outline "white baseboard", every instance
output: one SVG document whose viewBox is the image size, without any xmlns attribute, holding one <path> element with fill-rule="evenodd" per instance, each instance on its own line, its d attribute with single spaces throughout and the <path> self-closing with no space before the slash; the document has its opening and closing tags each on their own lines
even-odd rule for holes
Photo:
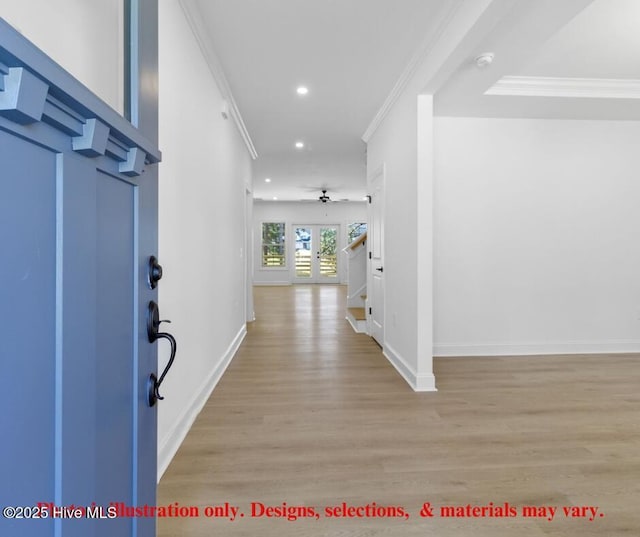
<svg viewBox="0 0 640 537">
<path fill-rule="evenodd" d="M 166 436 L 159 445 L 158 454 L 158 470 L 157 481 L 159 482 L 188 433 L 196 418 L 204 406 L 234 356 L 247 333 L 244 323 L 219 362 L 204 381 Z"/>
<path fill-rule="evenodd" d="M 254 281 L 253 284 L 255 286 L 289 286 L 293 284 L 289 281 L 280 281 L 266 282 Z"/>
<path fill-rule="evenodd" d="M 635 353 L 640 352 L 640 340 L 605 340 L 601 341 L 576 341 L 529 343 L 491 343 L 469 344 L 434 344 L 434 355 L 443 357 L 466 356 L 502 356 L 572 354 L 597 354 L 620 353 Z"/>
<path fill-rule="evenodd" d="M 412 388 L 415 392 L 424 392 L 437 391 L 435 384 L 435 377 L 433 372 L 418 375 L 410 365 L 395 351 L 385 343 L 383 350 L 383 354 Z"/>
</svg>

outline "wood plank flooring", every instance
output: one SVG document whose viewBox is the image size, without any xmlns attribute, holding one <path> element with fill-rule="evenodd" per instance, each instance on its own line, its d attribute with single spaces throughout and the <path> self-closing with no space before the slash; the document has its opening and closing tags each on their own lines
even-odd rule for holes
<svg viewBox="0 0 640 537">
<path fill-rule="evenodd" d="M 367 336 L 355 333 L 344 318 L 346 289 L 341 286 L 256 287 L 255 292 L 256 322 L 250 325 L 246 339 L 160 483 L 158 491 L 158 505 L 200 506 L 200 517 L 157 520 L 159 537 L 261 536 L 394 537 L 414 536 L 463 537 L 640 536 L 640 359 L 639 355 L 569 356 L 435 359 L 438 393 L 414 393 L 382 355 L 378 346 Z M 559 506 L 554 519 L 514 517 L 508 518 L 439 517 L 439 506 L 499 506 Z M 410 518 L 325 518 L 324 506 L 341 506 L 343 502 L 352 506 L 403 506 Z M 289 521 L 285 518 L 251 517 L 252 501 L 273 506 L 313 506 L 322 516 Z M 204 507 L 227 503 L 239 507 L 245 516 L 233 520 L 204 517 Z M 566 518 L 561 506 L 598 506 L 595 520 Z M 418 516 L 425 501 L 435 508 L 433 519 Z"/>
</svg>

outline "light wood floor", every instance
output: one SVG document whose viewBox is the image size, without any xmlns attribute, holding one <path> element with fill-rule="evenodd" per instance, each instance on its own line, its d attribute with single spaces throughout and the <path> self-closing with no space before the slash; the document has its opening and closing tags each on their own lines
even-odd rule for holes
<svg viewBox="0 0 640 537">
<path fill-rule="evenodd" d="M 249 334 L 159 485 L 158 505 L 174 504 L 203 506 L 228 503 L 239 506 L 246 516 L 233 521 L 205 518 L 159 519 L 159 537 L 240 536 L 385 536 L 491 537 L 602 536 L 640 536 L 640 356 L 634 355 L 435 359 L 438 393 L 415 394 L 366 335 L 355 334 L 344 319 L 345 287 L 335 286 L 256 287 L 255 292 L 257 321 L 249 326 Z M 597 506 L 604 515 L 591 522 L 557 513 L 553 521 L 518 518 L 420 518 L 419 513 L 424 501 L 435 505 L 484 505 Z M 339 504 L 405 506 L 410 519 L 300 519 L 296 521 L 250 517 L 251 502 L 314 506 L 318 509 Z"/>
</svg>

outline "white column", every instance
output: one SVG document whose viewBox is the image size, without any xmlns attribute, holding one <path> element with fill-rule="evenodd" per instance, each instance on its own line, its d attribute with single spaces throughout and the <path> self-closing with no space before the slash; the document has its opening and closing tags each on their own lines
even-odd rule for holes
<svg viewBox="0 0 640 537">
<path fill-rule="evenodd" d="M 436 391 L 435 378 L 433 371 L 433 205 L 434 162 L 433 135 L 433 95 L 418 95 L 417 118 L 417 228 L 416 232 L 417 266 L 416 292 L 417 304 L 417 348 L 416 391 Z"/>
</svg>

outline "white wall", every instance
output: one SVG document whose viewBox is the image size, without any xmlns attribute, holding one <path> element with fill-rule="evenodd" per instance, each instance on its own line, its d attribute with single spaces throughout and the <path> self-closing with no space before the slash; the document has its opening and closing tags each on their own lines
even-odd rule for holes
<svg viewBox="0 0 640 537">
<path fill-rule="evenodd" d="M 293 224 L 340 224 L 340 235 L 339 244 L 340 249 L 346 246 L 347 242 L 346 226 L 353 222 L 367 222 L 367 204 L 363 202 L 316 203 L 256 201 L 253 210 L 254 232 L 254 284 L 259 285 L 288 284 L 292 282 L 293 270 L 290 262 L 286 269 L 262 268 L 261 263 L 261 227 L 263 222 L 286 222 L 286 238 L 291 237 Z M 339 263 L 339 280 L 342 284 L 347 282 L 346 255 L 340 252 Z M 291 241 L 286 241 L 287 247 L 291 246 Z M 288 259 L 291 252 L 288 249 L 287 253 Z"/>
<path fill-rule="evenodd" d="M 504 119 L 435 118 L 436 187 L 435 196 L 435 355 L 640 351 L 640 179 L 640 122 L 623 122 Z"/>
<path fill-rule="evenodd" d="M 13 26 L 118 112 L 123 114 L 124 76 L 123 0 L 102 0 L 98 1 L 76 0 L 0 0 L 0 16 Z"/>
<path fill-rule="evenodd" d="M 246 188 L 251 185 L 251 158 L 232 120 L 223 120 L 220 113 L 222 98 L 177 0 L 163 0 L 160 5 L 160 147 L 163 152 L 163 161 L 160 167 L 160 232 L 159 259 L 164 268 L 164 276 L 159 285 L 159 303 L 162 317 L 173 320 L 170 328 L 178 342 L 178 354 L 174 365 L 163 386 L 165 400 L 159 404 L 159 465 L 161 474 L 170 460 L 246 332 L 245 266 L 245 210 Z M 160 356 L 160 368 L 167 362 L 166 347 Z"/>
</svg>

